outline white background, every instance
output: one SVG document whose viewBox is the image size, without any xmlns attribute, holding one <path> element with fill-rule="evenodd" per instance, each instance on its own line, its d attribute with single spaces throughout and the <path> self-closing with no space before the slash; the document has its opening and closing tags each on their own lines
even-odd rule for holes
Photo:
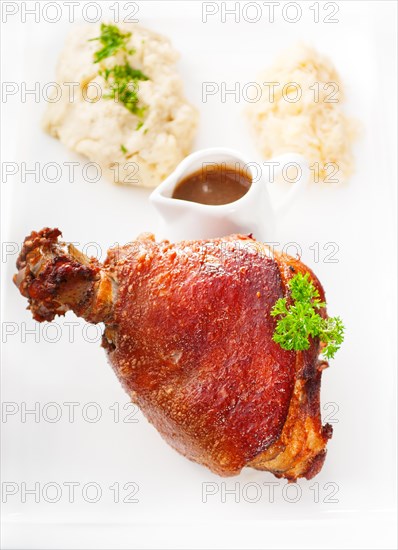
<svg viewBox="0 0 398 550">
<path fill-rule="evenodd" d="M 221 104 L 218 96 L 203 104 L 201 94 L 203 81 L 250 82 L 285 48 L 304 40 L 332 58 L 346 87 L 346 111 L 362 123 L 362 135 L 355 147 L 357 171 L 348 184 L 330 187 L 311 185 L 286 218 L 279 220 L 278 236 L 281 243 L 295 241 L 302 247 L 303 259 L 316 272 L 326 289 L 330 315 L 341 314 L 347 327 L 346 342 L 324 375 L 322 391 L 323 416 L 332 414 L 334 434 L 323 471 L 312 481 L 299 480 L 299 494 L 271 475 L 248 469 L 238 477 L 223 480 L 172 451 L 138 412 L 138 423 L 114 422 L 112 404 L 121 406 L 128 402 L 98 344 L 85 341 L 96 336 L 79 321 L 72 344 L 68 340 L 68 322 L 77 321 L 72 314 L 57 321 L 62 337 L 56 344 L 56 327 L 36 326 L 12 282 L 16 255 L 4 255 L 2 260 L 3 330 L 2 400 L 17 403 L 18 413 L 2 418 L 2 482 L 32 485 L 53 482 L 64 488 L 60 502 L 48 503 L 41 494 L 39 504 L 29 495 L 23 504 L 20 491 L 2 504 L 2 547 L 11 548 L 394 548 L 395 487 L 396 287 L 396 137 L 396 2 L 339 2 L 338 24 L 314 23 L 311 3 L 301 2 L 303 18 L 295 24 L 284 21 L 276 8 L 276 22 L 270 23 L 266 14 L 257 23 L 235 22 L 232 15 L 222 24 L 220 13 L 203 24 L 201 2 L 140 2 L 139 22 L 170 37 L 181 54 L 179 65 L 188 98 L 200 109 L 201 121 L 195 149 L 219 145 L 233 147 L 255 159 L 259 158 L 242 113 L 245 104 L 231 100 Z M 65 176 L 58 182 L 22 183 L 21 174 L 2 182 L 2 241 L 19 244 L 27 234 L 44 226 L 59 227 L 68 241 L 99 244 L 103 253 L 115 242 L 123 243 L 156 226 L 156 216 L 149 204 L 147 190 L 113 186 L 108 181 L 86 182 L 79 176 L 70 184 Z M 3 25 L 2 50 L 3 81 L 42 83 L 54 81 L 56 60 L 69 27 L 68 23 L 21 23 L 18 14 Z M 46 102 L 22 101 L 19 93 L 3 102 L 3 162 L 86 162 L 43 133 L 39 125 Z M 111 484 L 138 483 L 138 503 L 114 503 Z M 100 485 L 103 497 L 96 503 L 87 503 L 82 496 L 82 487 L 90 481 Z M 82 418 L 84 404 L 97 402 L 103 417 L 94 424 Z M 326 263 L 323 245 L 338 243 L 337 263 Z M 44 407 L 49 402 L 59 403 L 63 416 L 56 424 L 46 421 L 55 412 Z M 39 402 L 39 423 L 30 415 L 22 422 L 22 402 L 30 408 Z M 74 503 L 69 503 L 65 481 L 79 483 Z M 68 422 L 65 402 L 77 402 L 75 422 Z M 203 483 L 211 483 L 217 493 L 203 501 Z M 309 246 L 320 242 L 321 258 L 317 263 Z M 274 502 L 269 497 L 269 482 L 276 482 Z M 223 488 L 237 492 L 223 497 Z M 100 2 L 106 18 L 108 3 Z M 17 334 L 4 335 L 13 326 Z M 318 488 L 318 503 L 313 496 Z"/>
</svg>

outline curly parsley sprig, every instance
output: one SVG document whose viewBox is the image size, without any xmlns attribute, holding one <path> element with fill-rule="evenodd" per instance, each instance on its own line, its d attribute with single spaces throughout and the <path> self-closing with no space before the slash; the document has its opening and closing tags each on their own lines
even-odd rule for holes
<svg viewBox="0 0 398 550">
<path fill-rule="evenodd" d="M 308 273 L 303 274 L 298 273 L 289 280 L 290 297 L 294 303 L 287 305 L 287 298 L 281 298 L 277 300 L 271 311 L 271 316 L 277 318 L 277 325 L 272 339 L 285 350 L 306 350 L 310 347 L 309 337 L 318 337 L 325 346 L 322 352 L 325 357 L 332 359 L 344 340 L 344 326 L 341 317 L 323 318 L 319 315 L 318 311 L 327 305 L 320 300 L 319 293 L 311 281 Z"/>
</svg>

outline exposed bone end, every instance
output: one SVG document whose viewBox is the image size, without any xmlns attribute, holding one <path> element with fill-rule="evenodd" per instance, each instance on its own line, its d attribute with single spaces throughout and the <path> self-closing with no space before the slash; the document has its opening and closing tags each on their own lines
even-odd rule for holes
<svg viewBox="0 0 398 550">
<path fill-rule="evenodd" d="M 96 259 L 85 256 L 72 245 L 67 246 L 57 241 L 61 233 L 58 229 L 45 228 L 39 232 L 33 232 L 26 238 L 17 262 L 18 273 L 12 278 L 22 295 L 28 298 L 33 317 L 38 321 L 52 321 L 56 315 L 63 315 L 69 310 L 93 323 L 105 322 L 112 317 L 113 297 L 115 287 L 109 275 L 100 263 Z"/>
</svg>

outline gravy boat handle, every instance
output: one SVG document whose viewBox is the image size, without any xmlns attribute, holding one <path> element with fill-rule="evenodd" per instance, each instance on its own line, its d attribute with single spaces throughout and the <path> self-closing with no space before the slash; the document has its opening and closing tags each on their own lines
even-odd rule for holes
<svg viewBox="0 0 398 550">
<path fill-rule="evenodd" d="M 285 214 L 290 208 L 299 195 L 301 195 L 305 188 L 309 180 L 310 172 L 308 162 L 302 155 L 298 154 L 287 153 L 276 157 L 272 159 L 272 163 L 279 163 L 274 172 L 274 178 L 272 183 L 275 183 L 276 177 L 281 174 L 284 168 L 287 164 L 296 165 L 298 172 L 298 179 L 293 183 L 291 183 L 291 189 L 285 193 L 283 197 L 274 206 L 274 210 L 277 216 Z"/>
</svg>

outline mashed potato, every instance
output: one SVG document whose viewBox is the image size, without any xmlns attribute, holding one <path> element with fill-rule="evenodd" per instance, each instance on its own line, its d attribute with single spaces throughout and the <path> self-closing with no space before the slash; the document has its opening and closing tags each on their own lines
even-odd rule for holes
<svg viewBox="0 0 398 550">
<path fill-rule="evenodd" d="M 197 125 L 198 115 L 196 109 L 187 102 L 184 96 L 182 82 L 175 69 L 178 55 L 166 38 L 140 26 L 123 24 L 118 26 L 121 33 L 132 33 L 125 41 L 125 47 L 94 64 L 94 55 L 102 46 L 98 40 L 90 40 L 102 35 L 100 25 L 90 25 L 74 28 L 67 40 L 57 68 L 57 81 L 62 91 L 61 98 L 54 93 L 53 102 L 48 105 L 44 120 L 44 129 L 72 150 L 85 156 L 100 166 L 102 171 L 112 182 L 154 187 L 170 174 L 180 161 L 190 152 Z M 138 95 L 141 112 L 132 112 L 117 98 L 110 98 L 110 84 L 104 75 L 116 65 L 126 65 L 141 72 L 149 79 L 138 81 Z"/>
<path fill-rule="evenodd" d="M 349 177 L 353 170 L 352 143 L 357 133 L 357 124 L 346 116 L 341 108 L 344 97 L 342 83 L 331 61 L 310 47 L 301 45 L 286 52 L 269 70 L 262 74 L 258 82 L 263 87 L 260 100 L 250 105 L 247 112 L 256 137 L 258 146 L 266 159 L 287 152 L 296 152 L 302 154 L 309 162 L 314 181 L 341 182 Z M 278 83 L 272 87 L 270 83 Z"/>
</svg>

